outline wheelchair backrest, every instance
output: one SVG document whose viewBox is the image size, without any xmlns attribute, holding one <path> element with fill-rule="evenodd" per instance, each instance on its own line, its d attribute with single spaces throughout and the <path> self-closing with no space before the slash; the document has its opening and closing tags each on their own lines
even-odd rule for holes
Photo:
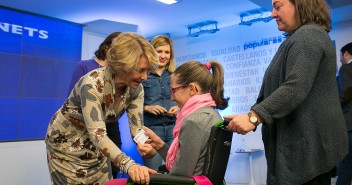
<svg viewBox="0 0 352 185">
<path fill-rule="evenodd" d="M 227 130 L 228 121 L 224 120 L 221 124 L 220 122 L 212 127 L 210 136 L 208 141 L 208 145 L 205 163 L 203 171 L 203 175 L 207 176 L 210 181 L 215 185 L 219 185 L 223 184 L 223 182 L 230 154 L 232 138 L 233 132 Z"/>
</svg>

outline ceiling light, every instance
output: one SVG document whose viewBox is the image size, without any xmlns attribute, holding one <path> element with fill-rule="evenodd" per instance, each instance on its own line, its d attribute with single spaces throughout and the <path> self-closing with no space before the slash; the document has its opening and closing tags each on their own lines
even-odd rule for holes
<svg viewBox="0 0 352 185">
<path fill-rule="evenodd" d="M 217 21 L 209 20 L 210 21 L 205 21 L 197 23 L 187 26 L 188 28 L 189 33 L 188 36 L 193 37 L 198 37 L 200 35 L 207 33 L 211 34 L 215 33 L 220 30 L 217 27 Z"/>
<path fill-rule="evenodd" d="M 156 0 L 158 1 L 169 5 L 177 3 L 183 1 L 181 0 Z"/>
<path fill-rule="evenodd" d="M 259 8 L 257 9 L 255 9 L 247 11 L 241 12 L 240 15 L 241 23 L 240 21 L 239 25 L 245 25 L 250 26 L 254 23 L 258 22 L 262 22 L 261 21 L 266 23 L 272 20 L 273 19 L 271 16 L 271 12 L 266 10 L 267 9 Z"/>
</svg>

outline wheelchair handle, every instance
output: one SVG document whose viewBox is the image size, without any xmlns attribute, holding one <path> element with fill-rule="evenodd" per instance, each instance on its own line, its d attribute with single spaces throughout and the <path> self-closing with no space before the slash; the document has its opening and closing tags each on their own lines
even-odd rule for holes
<svg viewBox="0 0 352 185">
<path fill-rule="evenodd" d="M 228 125 L 231 120 L 229 119 L 224 119 L 223 122 L 223 126 L 228 126 Z"/>
<path fill-rule="evenodd" d="M 229 119 L 225 119 L 219 122 L 214 125 L 216 127 L 226 127 L 229 123 L 231 120 Z"/>
</svg>

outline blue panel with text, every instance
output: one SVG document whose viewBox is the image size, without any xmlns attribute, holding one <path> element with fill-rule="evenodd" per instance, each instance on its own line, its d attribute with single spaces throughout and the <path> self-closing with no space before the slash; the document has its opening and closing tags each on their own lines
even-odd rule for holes
<svg viewBox="0 0 352 185">
<path fill-rule="evenodd" d="M 57 110 L 65 100 L 73 71 L 77 61 L 81 60 L 82 32 L 82 26 L 78 24 L 15 10 L 10 8 L 0 7 L 0 67 L 3 72 L 0 81 L 0 100 L 2 102 L 0 108 L 0 141 L 17 140 L 40 139 L 44 138 L 48 123 L 51 117 Z"/>
</svg>

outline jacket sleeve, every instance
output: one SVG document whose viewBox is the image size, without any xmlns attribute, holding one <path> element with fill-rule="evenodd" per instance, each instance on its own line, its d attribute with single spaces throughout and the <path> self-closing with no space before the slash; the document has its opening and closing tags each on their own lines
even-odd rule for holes
<svg viewBox="0 0 352 185">
<path fill-rule="evenodd" d="M 128 119 L 131 135 L 133 137 L 136 135 L 143 126 L 143 111 L 144 95 L 144 91 L 142 85 L 140 85 L 137 89 L 133 90 L 132 89 L 131 97 L 132 99 L 126 110 L 127 112 Z"/>
</svg>

